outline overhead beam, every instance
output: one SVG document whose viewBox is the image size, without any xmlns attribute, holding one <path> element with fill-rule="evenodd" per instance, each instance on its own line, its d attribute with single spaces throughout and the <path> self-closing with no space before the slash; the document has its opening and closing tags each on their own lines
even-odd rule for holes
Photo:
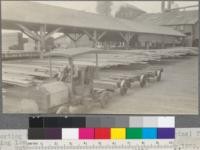
<svg viewBox="0 0 200 150">
<path fill-rule="evenodd" d="M 107 32 L 108 31 L 104 31 L 98 36 L 98 40 L 100 40 Z"/>
<path fill-rule="evenodd" d="M 64 34 L 60 36 L 56 38 L 55 39 L 55 40 L 66 37 L 66 35 Z"/>
<path fill-rule="evenodd" d="M 94 39 L 93 35 L 86 30 L 83 30 L 83 31 L 87 36 L 93 40 L 94 40 Z"/>
<path fill-rule="evenodd" d="M 125 45 L 127 49 L 128 49 L 130 45 L 130 41 L 134 35 L 133 33 L 129 32 L 124 32 L 126 33 L 120 32 L 119 33 L 123 39 L 126 43 L 126 45 Z"/>
<path fill-rule="evenodd" d="M 73 42 L 76 48 L 77 46 L 77 41 L 85 34 L 79 33 L 81 34 L 75 33 L 73 38 L 70 34 L 69 34 L 65 32 L 64 35 L 70 38 Z"/>
<path fill-rule="evenodd" d="M 79 34 L 75 33 L 75 37 L 72 37 L 70 34 L 66 33 L 64 34 L 69 37 L 72 41 L 78 41 L 83 35 L 84 34 Z"/>
<path fill-rule="evenodd" d="M 93 42 L 93 47 L 95 47 L 97 42 L 107 33 L 107 31 L 103 31 L 103 32 L 99 34 L 100 33 L 96 31 L 98 30 L 95 30 L 91 33 L 86 30 L 83 30 L 83 31 Z"/>
<path fill-rule="evenodd" d="M 78 37 L 76 37 L 77 42 L 84 34 L 79 34 Z"/>
<path fill-rule="evenodd" d="M 35 40 L 40 40 L 40 38 L 37 34 L 26 27 L 20 24 L 16 24 L 21 30 L 21 31 L 32 39 Z"/>
<path fill-rule="evenodd" d="M 45 35 L 45 40 L 49 38 L 54 34 L 62 29 L 60 26 L 59 28 L 57 28 L 54 30 L 50 32 Z"/>
</svg>

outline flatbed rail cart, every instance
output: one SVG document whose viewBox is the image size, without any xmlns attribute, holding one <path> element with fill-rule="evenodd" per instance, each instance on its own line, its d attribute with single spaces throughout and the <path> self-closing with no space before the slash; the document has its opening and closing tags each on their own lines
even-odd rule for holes
<svg viewBox="0 0 200 150">
<path fill-rule="evenodd" d="M 146 83 L 147 82 L 151 79 L 156 79 L 154 80 L 159 81 L 161 80 L 161 76 L 163 71 L 163 68 L 152 68 L 151 70 L 145 71 L 138 71 L 135 73 L 126 73 L 116 74 L 110 73 L 106 74 L 106 77 L 100 77 L 100 79 L 94 81 L 94 83 L 98 84 L 99 87 L 100 85 L 100 83 L 105 83 L 110 84 L 108 83 L 115 85 L 115 87 L 121 89 L 119 90 L 121 95 L 125 95 L 126 94 L 128 89 L 131 88 L 131 85 L 136 82 L 138 82 L 141 88 L 145 87 Z M 107 90 L 109 90 L 113 91 L 115 89 L 113 88 L 109 88 L 108 86 Z M 102 87 L 103 89 L 103 84 Z"/>
</svg>

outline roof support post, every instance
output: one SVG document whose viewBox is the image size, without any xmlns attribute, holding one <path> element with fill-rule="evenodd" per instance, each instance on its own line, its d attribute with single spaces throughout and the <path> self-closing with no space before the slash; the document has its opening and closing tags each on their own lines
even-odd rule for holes
<svg viewBox="0 0 200 150">
<path fill-rule="evenodd" d="M 99 73 L 99 64 L 98 53 L 95 53 L 96 59 L 96 77 L 98 77 Z"/>
<path fill-rule="evenodd" d="M 45 35 L 45 40 L 46 40 L 52 36 L 54 34 L 62 29 L 63 28 L 59 27 L 54 30 L 46 34 Z"/>
<path fill-rule="evenodd" d="M 36 50 L 40 50 L 41 54 L 41 58 L 44 56 L 42 56 L 45 51 L 46 51 L 45 48 L 46 48 L 45 44 L 47 39 L 49 38 L 55 33 L 61 30 L 62 29 L 61 27 L 57 28 L 54 30 L 48 33 L 47 34 L 46 26 L 45 24 L 40 26 L 39 30 L 39 34 L 35 31 L 33 31 L 25 26 L 21 24 L 16 24 L 24 34 L 28 35 L 27 36 L 35 41 L 35 48 Z"/>
<path fill-rule="evenodd" d="M 35 40 L 35 50 L 39 51 L 40 47 L 39 49 L 40 45 L 38 40 Z"/>
<path fill-rule="evenodd" d="M 97 30 L 94 30 L 93 33 L 93 40 L 94 38 L 93 43 L 93 48 L 95 48 L 98 41 L 97 34 Z"/>
<path fill-rule="evenodd" d="M 25 26 L 21 24 L 17 24 L 17 25 L 20 29 L 22 32 L 23 33 L 29 37 L 30 38 L 34 40 L 35 42 L 35 48 L 36 50 L 40 50 L 41 51 L 42 44 L 41 40 L 42 42 L 41 34 L 36 33 L 38 32 L 32 31 L 28 28 Z M 42 29 L 41 30 L 42 32 Z"/>
<path fill-rule="evenodd" d="M 130 45 L 130 41 L 134 35 L 133 33 L 129 32 L 124 32 L 126 33 L 120 32 L 119 33 L 125 42 L 125 45 L 126 49 L 129 49 Z"/>
<path fill-rule="evenodd" d="M 79 33 L 74 33 L 74 37 L 69 34 L 65 32 L 64 34 L 72 40 L 76 48 L 77 46 L 77 41 L 85 34 Z"/>
<path fill-rule="evenodd" d="M 96 31 L 98 30 L 94 30 L 91 34 L 89 31 L 85 30 L 82 31 L 93 41 L 93 47 L 96 47 L 97 42 L 108 32 L 106 31 L 104 31 L 100 33 Z"/>
<path fill-rule="evenodd" d="M 46 38 L 45 40 L 46 30 L 46 25 L 41 25 L 40 28 L 40 51 L 41 53 L 40 58 L 43 58 L 43 55 L 46 50 L 45 48 L 46 48 L 45 44 Z"/>
<path fill-rule="evenodd" d="M 17 25 L 23 33 L 29 37 L 30 38 L 34 40 L 40 40 L 40 38 L 37 34 L 36 32 L 32 31 L 23 25 L 19 24 L 17 24 Z"/>
</svg>

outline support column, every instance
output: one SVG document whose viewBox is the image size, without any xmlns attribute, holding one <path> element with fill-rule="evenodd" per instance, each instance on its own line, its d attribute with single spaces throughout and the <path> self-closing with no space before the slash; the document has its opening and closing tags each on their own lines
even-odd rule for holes
<svg viewBox="0 0 200 150">
<path fill-rule="evenodd" d="M 134 36 L 134 34 L 130 32 L 124 32 L 126 33 L 120 32 L 119 33 L 125 42 L 125 48 L 128 49 L 130 48 L 130 41 L 133 36 Z"/>
<path fill-rule="evenodd" d="M 30 38 L 34 40 L 39 41 L 40 40 L 40 36 L 38 36 L 36 32 L 32 31 L 23 25 L 21 24 L 16 24 L 20 29 L 22 32 L 23 33 L 29 37 Z"/>
<path fill-rule="evenodd" d="M 39 51 L 40 47 L 39 41 L 37 40 L 35 40 L 35 50 L 38 51 Z"/>
<path fill-rule="evenodd" d="M 79 33 L 75 33 L 73 38 L 69 33 L 65 32 L 64 34 L 68 37 L 73 41 L 75 47 L 77 47 L 77 41 L 85 34 Z"/>
<path fill-rule="evenodd" d="M 98 60 L 99 62 L 98 57 L 98 53 L 95 54 L 96 58 L 96 76 L 98 79 L 99 69 L 99 65 L 98 62 L 99 64 Z"/>
<path fill-rule="evenodd" d="M 48 33 L 46 29 L 46 25 L 41 25 L 39 29 L 39 33 L 38 35 L 37 31 L 33 31 L 29 29 L 25 26 L 21 24 L 16 24 L 24 34 L 28 35 L 27 36 L 35 41 L 35 47 L 37 51 L 38 49 L 41 53 L 41 58 L 43 58 L 43 54 L 45 51 L 46 46 L 45 44 L 47 39 L 51 37 L 52 35 L 62 29 L 60 28 L 62 27 L 57 28 L 54 30 Z"/>
<path fill-rule="evenodd" d="M 94 30 L 91 34 L 89 31 L 85 30 L 82 31 L 93 41 L 93 46 L 95 49 L 97 42 L 108 32 L 104 31 L 100 33 L 99 31 L 98 33 L 97 30 Z"/>
<path fill-rule="evenodd" d="M 40 58 L 43 59 L 44 52 L 46 51 L 45 41 L 46 29 L 46 25 L 42 25 L 40 28 L 40 51 L 41 53 Z"/>
</svg>

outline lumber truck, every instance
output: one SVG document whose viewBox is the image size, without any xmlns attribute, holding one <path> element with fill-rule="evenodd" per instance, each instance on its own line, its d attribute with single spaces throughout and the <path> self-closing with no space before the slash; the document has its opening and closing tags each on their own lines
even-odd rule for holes
<svg viewBox="0 0 200 150">
<path fill-rule="evenodd" d="M 99 76 L 98 66 L 80 65 L 78 66 L 74 65 L 73 57 L 67 54 L 66 55 L 62 53 L 62 58 L 64 56 L 69 63 L 64 67 L 62 71 L 55 76 L 50 80 L 40 85 L 35 92 L 42 97 L 38 97 L 36 100 L 40 110 L 44 112 L 52 113 L 56 112 L 57 114 L 68 113 L 72 114 L 77 113 L 82 113 L 86 112 L 91 109 L 91 107 L 98 105 L 103 108 L 106 107 L 107 104 L 116 91 L 119 91 L 118 95 L 119 94 L 122 96 L 126 94 L 132 83 L 139 82 L 140 87 L 144 87 L 146 83 L 150 78 L 155 78 L 157 82 L 161 80 L 161 74 L 164 70 L 162 68 L 147 72 L 142 72 L 135 74 L 122 74 L 124 75 L 116 74 L 111 74 L 105 77 Z M 54 56 L 61 56 L 58 52 L 56 53 L 51 53 L 51 57 Z"/>
</svg>

